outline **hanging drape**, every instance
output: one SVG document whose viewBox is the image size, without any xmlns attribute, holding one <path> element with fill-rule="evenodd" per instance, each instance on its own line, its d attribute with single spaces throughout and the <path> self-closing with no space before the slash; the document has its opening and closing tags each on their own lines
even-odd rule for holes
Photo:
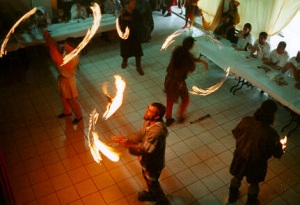
<svg viewBox="0 0 300 205">
<path fill-rule="evenodd" d="M 300 10 L 300 0 L 237 0 L 241 3 L 238 9 L 240 16 L 240 23 L 236 27 L 237 29 L 241 29 L 245 23 L 251 23 L 252 27 L 252 33 L 256 38 L 261 31 L 267 32 L 271 36 L 278 34 L 282 29 L 284 29 Z M 204 21 L 207 24 L 205 30 L 209 29 L 213 31 L 221 20 L 221 16 L 224 11 L 224 1 L 227 8 L 229 1 L 227 0 L 200 0 L 198 5 L 202 9 Z"/>
</svg>

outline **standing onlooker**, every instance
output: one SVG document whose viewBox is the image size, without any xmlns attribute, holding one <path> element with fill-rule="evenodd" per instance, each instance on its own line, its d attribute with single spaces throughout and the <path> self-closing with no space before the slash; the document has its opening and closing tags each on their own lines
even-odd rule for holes
<svg viewBox="0 0 300 205">
<path fill-rule="evenodd" d="M 225 13 L 226 13 L 230 14 L 233 18 L 233 24 L 234 26 L 238 24 L 240 21 L 240 17 L 238 11 L 238 7 L 240 4 L 239 2 L 235 0 L 231 0 L 229 4 L 229 8 L 228 9 Z"/>
<path fill-rule="evenodd" d="M 121 66 L 123 70 L 127 67 L 128 59 L 129 58 L 134 56 L 136 61 L 136 68 L 138 72 L 140 75 L 144 75 L 144 73 L 141 66 L 141 58 L 143 54 L 141 43 L 141 36 L 142 30 L 141 32 L 143 20 L 142 16 L 139 11 L 135 8 L 136 4 L 135 0 L 128 0 L 128 2 L 126 2 L 126 8 L 120 11 L 119 23 L 122 31 L 124 32 L 126 27 L 128 26 L 130 30 L 129 38 L 125 39 L 121 39 L 120 41 L 121 55 L 123 59 Z"/>
<path fill-rule="evenodd" d="M 264 64 L 265 64 L 277 70 L 282 70 L 284 65 L 286 64 L 289 58 L 289 55 L 287 51 L 285 50 L 286 46 L 286 42 L 282 41 L 280 41 L 276 49 L 273 50 L 270 54 L 269 58 L 264 60 Z"/>
<path fill-rule="evenodd" d="M 252 44 L 252 40 L 253 38 L 251 34 L 252 27 L 250 23 L 246 23 L 243 28 L 243 30 L 239 31 L 239 33 L 237 35 L 237 44 L 233 44 L 232 46 L 236 49 L 234 50 L 240 50 L 244 51 L 247 50 L 248 45 L 250 45 Z"/>
<path fill-rule="evenodd" d="M 63 117 L 72 115 L 72 109 L 76 117 L 73 121 L 73 124 L 77 124 L 82 118 L 82 114 L 80 104 L 78 100 L 78 92 L 76 86 L 76 79 L 75 77 L 77 68 L 79 61 L 79 55 L 76 56 L 67 63 L 63 65 L 61 65 L 63 62 L 64 54 L 71 52 L 76 48 L 76 42 L 74 38 L 68 38 L 64 44 L 63 51 L 64 52 L 60 52 L 57 43 L 53 40 L 48 31 L 44 31 L 44 37 L 46 41 L 46 44 L 49 48 L 50 55 L 53 62 L 57 70 L 59 75 L 57 80 L 58 86 L 58 90 L 64 110 L 57 118 L 63 118 Z"/>
<path fill-rule="evenodd" d="M 190 100 L 187 86 L 185 81 L 189 73 L 191 73 L 196 69 L 195 61 L 203 64 L 206 71 L 208 68 L 208 64 L 204 61 L 194 58 L 193 54 L 190 53 L 190 49 L 193 47 L 195 39 L 192 37 L 186 37 L 183 41 L 182 45 L 175 48 L 172 54 L 170 62 L 167 68 L 167 73 L 164 84 L 166 95 L 166 125 L 169 126 L 175 121 L 172 117 L 173 104 L 178 101 L 179 96 L 182 100 L 181 102 L 178 115 L 179 116 L 178 120 L 181 124 L 184 120 L 184 116 Z"/>
<path fill-rule="evenodd" d="M 249 44 L 248 49 L 253 57 L 257 57 L 262 60 L 268 58 L 270 53 L 270 46 L 268 42 L 267 41 L 268 35 L 266 32 L 262 32 L 259 34 L 259 38 L 254 42 L 254 45 Z M 257 53 L 256 55 L 254 54 Z"/>
<path fill-rule="evenodd" d="M 185 6 L 186 10 L 185 17 L 185 24 L 183 28 L 183 29 L 187 28 L 188 20 L 190 20 L 190 25 L 189 29 L 192 29 L 193 26 L 196 13 L 199 13 L 196 15 L 200 15 L 201 12 L 200 9 L 199 9 L 197 4 L 199 0 L 186 0 Z"/>
<path fill-rule="evenodd" d="M 264 181 L 266 175 L 268 159 L 274 156 L 275 158 L 279 158 L 283 155 L 282 145 L 280 142 L 280 138 L 276 130 L 272 127 L 277 109 L 277 104 L 271 100 L 267 100 L 262 103 L 261 107 L 256 110 L 253 117 L 248 116 L 244 117 L 232 131 L 233 136 L 236 141 L 236 147 L 230 169 L 230 173 L 234 176 L 231 181 L 229 190 L 229 197 L 228 201 L 231 203 L 235 202 L 239 196 L 239 189 L 241 185 L 241 180 L 245 177 L 250 185 L 248 191 L 247 205 L 258 205 L 259 203 L 257 198 L 260 190 L 259 185 L 260 182 Z"/>
<path fill-rule="evenodd" d="M 136 0 L 136 8 L 141 14 L 143 18 L 142 31 L 142 36 L 141 34 L 142 40 L 141 38 L 142 43 L 147 42 L 151 39 L 151 32 L 153 31 L 154 27 L 154 21 L 153 19 L 151 7 L 148 0 Z"/>
<path fill-rule="evenodd" d="M 166 138 L 168 135 L 168 131 L 164 122 L 163 123 L 163 118 L 165 114 L 165 106 L 160 103 L 154 102 L 147 109 L 144 115 L 144 122 L 142 127 L 139 132 L 132 136 L 127 139 L 122 136 L 114 138 L 114 140 L 120 143 L 124 146 L 128 148 L 131 154 L 139 156 L 139 160 L 142 167 L 142 173 L 145 180 L 147 184 L 148 191 L 144 190 L 138 193 L 138 201 L 155 201 L 157 205 L 168 205 L 169 202 L 162 189 L 159 182 L 159 178 L 162 171 L 165 165 L 165 160 Z"/>
</svg>

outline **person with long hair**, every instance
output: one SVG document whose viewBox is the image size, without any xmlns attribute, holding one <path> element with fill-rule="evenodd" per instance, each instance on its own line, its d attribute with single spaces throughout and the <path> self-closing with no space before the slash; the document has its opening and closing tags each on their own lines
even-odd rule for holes
<svg viewBox="0 0 300 205">
<path fill-rule="evenodd" d="M 280 142 L 280 138 L 277 132 L 272 126 L 274 122 L 277 109 L 277 104 L 272 100 L 265 100 L 255 112 L 253 116 L 245 116 L 232 131 L 233 136 L 236 141 L 236 146 L 230 168 L 230 173 L 234 176 L 232 177 L 229 189 L 229 197 L 228 202 L 232 203 L 236 202 L 239 196 L 239 189 L 241 185 L 241 181 L 245 176 L 247 181 L 250 185 L 248 189 L 247 205 L 259 205 L 258 195 L 260 190 L 259 187 L 259 183 L 264 181 L 267 171 L 268 160 L 273 156 L 276 158 L 280 158 L 283 153 L 282 145 Z"/>
<path fill-rule="evenodd" d="M 204 65 L 204 69 L 207 70 L 208 66 L 207 62 L 197 59 L 190 53 L 190 49 L 194 46 L 195 39 L 192 37 L 186 37 L 183 41 L 182 45 L 175 48 L 172 54 L 170 62 L 167 68 L 167 73 L 164 84 L 166 95 L 166 125 L 169 126 L 176 120 L 172 116 L 173 104 L 178 101 L 179 98 L 181 98 L 180 109 L 179 107 L 178 118 L 179 123 L 183 123 L 185 114 L 190 100 L 187 86 L 185 81 L 190 73 L 192 73 L 196 68 L 195 61 Z"/>
<path fill-rule="evenodd" d="M 235 49 L 235 50 L 246 51 L 249 45 L 251 45 L 253 40 L 252 33 L 251 35 L 252 25 L 250 23 L 246 23 L 241 31 L 238 32 L 237 37 L 237 43 L 232 45 Z"/>
</svg>

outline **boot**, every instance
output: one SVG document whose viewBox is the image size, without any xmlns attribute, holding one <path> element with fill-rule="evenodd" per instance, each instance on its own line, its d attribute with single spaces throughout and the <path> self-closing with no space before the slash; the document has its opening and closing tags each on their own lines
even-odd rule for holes
<svg viewBox="0 0 300 205">
<path fill-rule="evenodd" d="M 259 200 L 257 199 L 258 195 L 259 194 L 248 194 L 247 202 L 246 205 L 259 205 Z"/>
<path fill-rule="evenodd" d="M 141 66 L 141 57 L 136 57 L 136 68 L 138 73 L 142 76 L 144 75 L 144 73 Z"/>
<path fill-rule="evenodd" d="M 239 196 L 239 189 L 236 187 L 230 186 L 229 191 L 229 197 L 228 202 L 232 203 L 237 201 L 237 200 Z"/>
</svg>

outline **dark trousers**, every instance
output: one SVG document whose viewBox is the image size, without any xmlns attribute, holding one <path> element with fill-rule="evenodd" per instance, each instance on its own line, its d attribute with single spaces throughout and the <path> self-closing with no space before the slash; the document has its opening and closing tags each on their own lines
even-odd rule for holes
<svg viewBox="0 0 300 205">
<path fill-rule="evenodd" d="M 149 191 L 149 192 L 154 199 L 155 199 L 158 204 L 169 204 L 169 202 L 162 189 L 158 180 L 160 176 L 161 172 L 161 170 L 157 172 L 154 173 L 145 171 L 146 170 L 142 170 L 143 176 L 147 184 Z"/>
</svg>

